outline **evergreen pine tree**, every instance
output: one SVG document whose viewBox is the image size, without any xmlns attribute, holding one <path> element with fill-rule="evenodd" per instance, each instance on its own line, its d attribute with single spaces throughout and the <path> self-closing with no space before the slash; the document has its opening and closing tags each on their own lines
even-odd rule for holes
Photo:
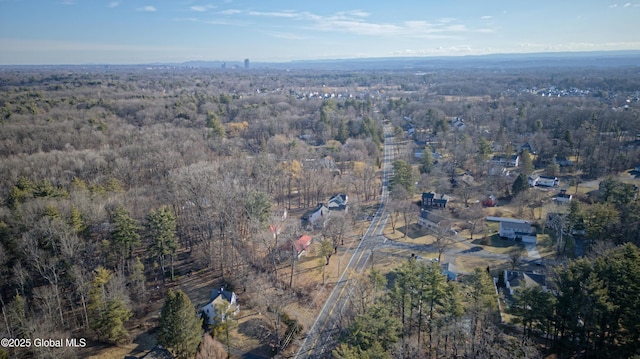
<svg viewBox="0 0 640 359">
<path fill-rule="evenodd" d="M 178 246 L 176 235 L 176 218 L 174 213 L 166 205 L 157 210 L 152 210 L 148 217 L 149 231 L 152 240 L 151 247 L 152 252 L 158 258 L 163 280 L 165 279 L 165 256 L 170 255 L 171 276 L 171 280 L 174 280 L 173 265 L 173 258 Z"/>
<path fill-rule="evenodd" d="M 346 125 L 345 121 L 341 121 L 338 127 L 338 130 L 335 139 L 341 143 L 341 144 L 345 144 L 349 137 L 349 132 Z"/>
<path fill-rule="evenodd" d="M 113 274 L 108 270 L 102 267 L 98 267 L 95 272 L 88 295 L 89 299 L 88 309 L 90 313 L 89 319 L 91 327 L 97 334 L 100 339 L 112 343 L 118 343 L 127 339 L 128 333 L 125 327 L 125 322 L 131 318 L 133 314 L 126 304 L 126 299 L 122 293 L 115 292 L 111 292 L 108 287 L 113 278 Z"/>
<path fill-rule="evenodd" d="M 166 347 L 178 358 L 190 358 L 195 354 L 202 340 L 202 319 L 198 316 L 192 303 L 185 293 L 180 290 L 176 292 L 169 290 L 165 298 L 165 302 L 161 312 L 159 333 L 158 334 L 158 342 Z"/>
<path fill-rule="evenodd" d="M 209 111 L 207 114 L 206 127 L 210 129 L 209 135 L 213 137 L 217 137 L 224 138 L 226 135 L 226 131 L 215 112 Z"/>
<path fill-rule="evenodd" d="M 138 232 L 140 228 L 137 221 L 131 217 L 128 211 L 121 204 L 113 211 L 112 215 L 114 226 L 112 233 L 113 240 L 112 244 L 119 253 L 124 267 L 125 259 L 130 258 L 133 251 L 133 247 L 139 244 L 140 236 Z"/>
<path fill-rule="evenodd" d="M 528 183 L 527 178 L 522 172 L 516 179 L 513 184 L 512 187 L 512 191 L 513 195 L 516 195 L 521 192 L 526 190 L 528 187 Z"/>
<path fill-rule="evenodd" d="M 83 219 L 82 214 L 79 208 L 74 204 L 72 204 L 70 208 L 70 211 L 68 223 L 75 233 L 79 233 L 85 230 L 86 226 Z"/>
<path fill-rule="evenodd" d="M 420 161 L 421 166 L 420 167 L 420 173 L 430 173 L 433 168 L 434 164 L 434 161 L 431 148 L 428 146 L 426 146 L 423 151 Z"/>
<path fill-rule="evenodd" d="M 521 163 L 522 173 L 528 176 L 528 175 L 532 174 L 534 169 L 533 160 L 531 155 L 528 150 L 523 150 L 521 156 Z"/>
</svg>

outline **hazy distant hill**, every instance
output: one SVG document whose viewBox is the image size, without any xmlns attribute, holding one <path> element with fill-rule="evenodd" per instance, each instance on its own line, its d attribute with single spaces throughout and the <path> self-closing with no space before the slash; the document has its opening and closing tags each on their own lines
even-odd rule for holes
<svg viewBox="0 0 640 359">
<path fill-rule="evenodd" d="M 446 68 L 502 68 L 557 67 L 599 67 L 640 66 L 640 51 L 613 51 L 611 52 L 573 52 L 551 53 L 513 54 L 502 54 L 471 56 L 414 57 L 392 58 L 337 59 L 333 60 L 321 60 L 295 61 L 288 63 L 279 63 L 275 64 L 257 63 L 253 66 L 299 68 L 353 70 L 360 69 L 423 69 Z"/>
<path fill-rule="evenodd" d="M 193 69 L 204 68 L 209 69 L 244 71 L 256 69 L 301 70 L 328 70 L 347 71 L 370 70 L 417 70 L 478 68 L 497 69 L 550 67 L 562 68 L 595 67 L 633 67 L 640 66 L 640 50 L 631 50 L 627 51 L 571 52 L 516 54 L 502 54 L 463 56 L 411 57 L 366 58 L 350 59 L 303 60 L 285 62 L 252 62 L 249 69 L 245 68 L 242 61 L 189 61 L 181 63 L 159 63 L 120 65 L 98 64 L 74 65 L 30 65 L 0 66 L 6 68 L 62 68 L 75 69 L 79 67 L 87 71 L 101 71 L 149 68 L 153 69 L 164 68 L 184 68 Z"/>
</svg>

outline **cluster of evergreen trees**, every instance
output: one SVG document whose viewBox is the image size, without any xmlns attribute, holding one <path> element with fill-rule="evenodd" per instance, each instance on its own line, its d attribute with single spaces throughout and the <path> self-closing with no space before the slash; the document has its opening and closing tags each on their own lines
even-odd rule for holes
<svg viewBox="0 0 640 359">
<path fill-rule="evenodd" d="M 501 324 L 498 308 L 498 299 L 494 284 L 487 271 L 476 269 L 463 283 L 448 282 L 437 263 L 411 260 L 398 267 L 391 276 L 393 283 L 385 295 L 381 295 L 360 311 L 344 329 L 342 342 L 333 352 L 334 358 L 425 358 L 448 357 L 483 358 L 539 358 L 543 352 L 555 353 L 564 357 L 599 358 L 629 358 L 640 353 L 640 286 L 636 280 L 640 275 L 640 250 L 632 243 L 608 250 L 593 258 L 581 258 L 554 269 L 547 288 L 532 286 L 516 291 L 513 304 L 507 310 L 521 327 L 517 329 L 508 323 Z M 381 293 L 386 286 L 384 278 L 374 271 L 369 276 L 369 282 Z"/>
<path fill-rule="evenodd" d="M 550 346 L 551 350 L 565 356 L 575 356 L 587 358 L 628 358 L 636 356 L 640 353 L 640 287 L 638 280 L 640 273 L 640 251 L 634 244 L 627 244 L 606 251 L 594 258 L 583 258 L 571 261 L 566 265 L 557 269 L 549 287 L 550 291 L 544 291 L 539 287 L 526 288 L 517 293 L 513 313 L 517 315 L 525 329 L 523 335 L 529 337 L 539 337 Z"/>
<path fill-rule="evenodd" d="M 450 282 L 442 272 L 438 263 L 410 259 L 391 273 L 393 283 L 385 295 L 379 295 L 365 308 L 357 314 L 343 332 L 342 343 L 333 352 L 334 357 L 339 359 L 356 358 L 383 358 L 470 357 L 477 358 L 504 357 L 517 343 L 500 333 L 497 295 L 492 279 L 486 270 L 476 269 L 465 283 Z M 384 278 L 374 270 L 369 276 L 369 282 L 380 291 L 386 286 Z M 525 346 L 530 353 L 536 353 L 536 349 L 530 346 Z"/>
</svg>

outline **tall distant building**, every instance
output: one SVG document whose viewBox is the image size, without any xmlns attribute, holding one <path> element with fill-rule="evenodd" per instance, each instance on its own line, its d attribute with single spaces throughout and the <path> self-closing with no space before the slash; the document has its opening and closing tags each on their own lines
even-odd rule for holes
<svg viewBox="0 0 640 359">
<path fill-rule="evenodd" d="M 249 64 L 249 59 L 245 59 L 244 62 L 244 67 L 248 69 L 250 65 Z"/>
</svg>

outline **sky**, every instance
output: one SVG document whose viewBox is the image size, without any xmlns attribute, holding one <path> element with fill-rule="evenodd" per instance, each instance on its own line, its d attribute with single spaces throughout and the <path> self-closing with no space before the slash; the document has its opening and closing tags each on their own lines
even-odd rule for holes
<svg viewBox="0 0 640 359">
<path fill-rule="evenodd" d="M 0 64 L 122 64 L 175 63 L 187 61 L 231 61 L 283 62 L 295 60 L 415 56 L 450 56 L 510 53 L 618 50 L 640 50 L 640 0 L 625 2 L 594 0 L 415 0 L 314 0 L 203 0 L 0 0 Z"/>
</svg>

